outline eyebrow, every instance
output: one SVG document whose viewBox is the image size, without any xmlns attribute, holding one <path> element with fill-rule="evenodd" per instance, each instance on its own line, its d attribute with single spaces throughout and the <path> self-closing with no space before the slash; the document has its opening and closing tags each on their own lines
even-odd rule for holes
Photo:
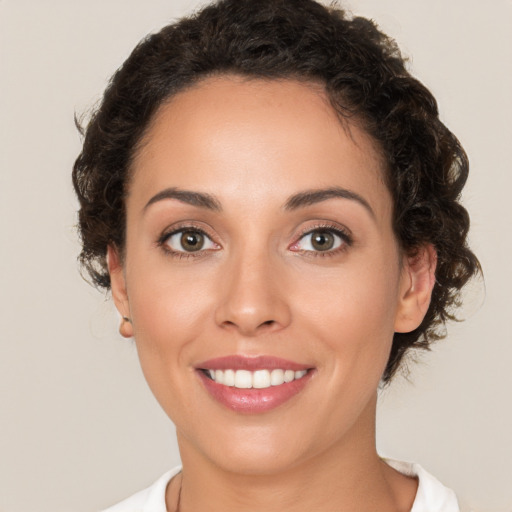
<svg viewBox="0 0 512 512">
<path fill-rule="evenodd" d="M 294 195 L 289 198 L 284 205 L 285 210 L 292 211 L 319 203 L 332 198 L 341 198 L 355 201 L 362 205 L 370 214 L 372 218 L 376 219 L 375 213 L 368 202 L 360 195 L 350 190 L 338 187 L 329 187 L 331 188 L 305 190 Z M 144 212 L 151 205 L 157 202 L 168 199 L 174 199 L 190 205 L 218 212 L 222 212 L 222 207 L 219 201 L 215 197 L 210 194 L 178 189 L 173 187 L 162 190 L 151 198 L 144 207 Z"/>
<path fill-rule="evenodd" d="M 223 211 L 219 201 L 209 194 L 191 191 L 176 189 L 178 188 L 167 188 L 154 195 L 147 203 L 144 207 L 144 212 L 151 205 L 157 202 L 168 199 L 175 199 L 184 203 L 194 206 L 214 211 Z"/>
<path fill-rule="evenodd" d="M 338 187 L 329 187 L 331 188 L 306 190 L 290 197 L 284 205 L 284 210 L 294 210 L 313 205 L 332 198 L 339 198 L 351 200 L 358 202 L 360 204 L 369 212 L 373 219 L 376 219 L 376 215 L 368 202 L 360 195 L 350 190 Z"/>
</svg>

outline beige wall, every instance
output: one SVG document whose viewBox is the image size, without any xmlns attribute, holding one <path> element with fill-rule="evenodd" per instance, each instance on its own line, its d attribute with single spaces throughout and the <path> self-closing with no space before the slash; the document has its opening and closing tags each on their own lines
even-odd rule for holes
<svg viewBox="0 0 512 512">
<path fill-rule="evenodd" d="M 96 102 L 110 75 L 142 36 L 199 4 L 196 0 L 90 0 L 86 2 L 57 0 L 0 0 L 0 433 L 0 511 L 93 511 L 146 485 L 178 461 L 172 426 L 151 396 L 139 370 L 134 346 L 117 335 L 117 318 L 110 303 L 80 280 L 75 260 L 78 249 L 74 228 L 76 203 L 70 187 L 70 167 L 80 147 L 72 116 Z M 494 0 L 486 4 L 464 0 L 347 0 L 353 11 L 377 19 L 411 57 L 411 68 L 437 95 L 443 118 L 465 145 L 471 158 L 472 172 L 464 197 L 473 219 L 471 239 L 486 272 L 486 296 L 477 288 L 467 308 L 468 321 L 450 328 L 450 336 L 412 370 L 412 384 L 401 380 L 382 396 L 379 414 L 379 447 L 386 455 L 418 461 L 472 503 L 477 511 L 512 512 L 512 409 L 512 302 L 508 296 L 512 285 L 512 231 L 510 158 L 512 102 L 512 1 Z"/>
</svg>

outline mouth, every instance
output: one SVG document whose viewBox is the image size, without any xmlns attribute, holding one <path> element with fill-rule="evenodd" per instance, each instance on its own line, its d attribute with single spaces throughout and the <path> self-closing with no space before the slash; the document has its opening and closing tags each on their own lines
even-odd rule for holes
<svg viewBox="0 0 512 512">
<path fill-rule="evenodd" d="M 236 412 L 245 413 L 262 413 L 275 408 L 290 400 L 304 389 L 316 371 L 314 367 L 268 356 L 251 357 L 239 356 L 230 356 L 203 362 L 196 367 L 197 373 L 205 388 L 212 398 L 224 406 Z"/>
<path fill-rule="evenodd" d="M 254 371 L 244 370 L 227 369 L 223 370 L 219 369 L 202 369 L 205 375 L 216 383 L 226 386 L 241 389 L 266 389 L 272 386 L 279 386 L 302 378 L 308 373 L 308 369 L 295 371 L 282 369 L 263 369 Z"/>
</svg>

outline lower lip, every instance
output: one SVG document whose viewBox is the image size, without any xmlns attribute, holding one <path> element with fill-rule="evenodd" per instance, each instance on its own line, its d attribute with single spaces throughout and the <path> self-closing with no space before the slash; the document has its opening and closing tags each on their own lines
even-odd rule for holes
<svg viewBox="0 0 512 512">
<path fill-rule="evenodd" d="M 269 411 L 283 404 L 302 391 L 309 381 L 313 372 L 311 369 L 305 376 L 291 382 L 280 385 L 262 389 L 241 389 L 220 384 L 207 377 L 202 371 L 198 370 L 197 372 L 205 387 L 212 397 L 221 404 L 236 412 L 254 414 Z"/>
</svg>

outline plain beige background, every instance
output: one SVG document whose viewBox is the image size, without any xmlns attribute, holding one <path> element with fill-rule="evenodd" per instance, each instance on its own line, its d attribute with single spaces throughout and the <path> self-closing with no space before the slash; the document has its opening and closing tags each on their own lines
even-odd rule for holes
<svg viewBox="0 0 512 512">
<path fill-rule="evenodd" d="M 142 378 L 133 344 L 117 335 L 117 317 L 110 302 L 83 282 L 77 270 L 78 245 L 74 228 L 76 203 L 71 190 L 70 169 L 81 145 L 73 124 L 73 112 L 82 112 L 98 100 L 107 80 L 142 36 L 200 5 L 196 0 L 0 0 L 0 400 L 0 512 L 65 512 L 98 510 L 145 486 L 179 461 L 172 425 L 159 408 Z M 348 0 L 345 4 L 355 13 L 373 17 L 401 46 L 413 71 L 435 92 L 446 124 L 457 134 L 469 153 L 473 169 L 463 199 L 473 218 L 471 240 L 486 272 L 486 289 L 474 287 L 465 309 L 468 321 L 449 327 L 449 337 L 412 369 L 411 383 L 399 379 L 380 399 L 378 444 L 384 455 L 417 461 L 458 493 L 478 511 L 512 512 L 512 311 L 510 293 L 512 286 L 512 234 L 510 148 L 512 144 L 512 0 L 491 0 L 485 3 L 467 0 Z"/>
</svg>

